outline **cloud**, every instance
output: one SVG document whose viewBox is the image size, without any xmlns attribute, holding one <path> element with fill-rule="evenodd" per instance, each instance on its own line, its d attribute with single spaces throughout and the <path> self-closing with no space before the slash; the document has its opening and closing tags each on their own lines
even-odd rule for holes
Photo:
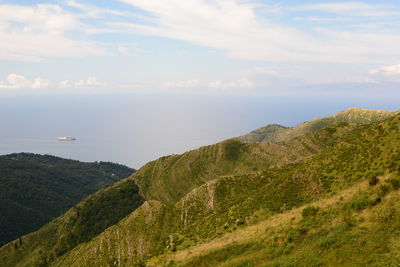
<svg viewBox="0 0 400 267">
<path fill-rule="evenodd" d="M 384 66 L 377 69 L 372 70 L 368 73 L 373 74 L 379 74 L 392 76 L 393 75 L 400 75 L 400 64 L 396 65 Z"/>
<path fill-rule="evenodd" d="M 216 80 L 209 83 L 209 87 L 217 89 L 239 88 L 250 88 L 255 86 L 254 82 L 248 79 L 244 78 L 237 81 L 229 82 L 223 82 L 219 80 Z"/>
<path fill-rule="evenodd" d="M 131 13 L 117 10 L 101 8 L 99 8 L 93 5 L 85 4 L 80 3 L 74 0 L 68 0 L 66 3 L 68 6 L 84 11 L 86 17 L 97 18 L 101 17 L 101 15 L 108 14 L 123 16 L 131 15 Z"/>
<path fill-rule="evenodd" d="M 92 76 L 93 77 L 89 77 L 85 80 L 80 80 L 74 83 L 75 87 L 80 88 L 100 87 L 106 86 L 106 83 L 104 83 L 97 81 L 97 78 Z"/>
<path fill-rule="evenodd" d="M 169 81 L 164 83 L 164 86 L 171 88 L 187 88 L 194 87 L 198 85 L 199 81 L 195 79 L 191 80 L 183 81 Z"/>
<path fill-rule="evenodd" d="M 392 65 L 379 67 L 380 68 L 370 70 L 369 73 L 371 77 L 371 79 L 373 79 L 380 82 L 388 82 L 399 83 L 400 81 L 400 64 L 396 65 Z"/>
<path fill-rule="evenodd" d="M 77 16 L 64 10 L 59 5 L 39 4 L 34 6 L 12 5 L 0 4 L 0 59 L 7 60 L 40 62 L 45 60 L 49 57 L 72 57 L 95 56 L 103 56 L 108 54 L 98 43 L 87 41 L 75 40 L 70 37 L 70 33 L 76 31 L 80 31 L 83 25 L 79 20 Z"/>
<path fill-rule="evenodd" d="M 305 5 L 297 6 L 290 9 L 293 10 L 317 10 L 335 13 L 339 13 L 357 10 L 376 10 L 376 6 L 374 5 L 367 4 L 358 2 L 344 2 L 340 3 L 323 3 L 317 4 Z"/>
<path fill-rule="evenodd" d="M 306 5 L 297 6 L 289 9 L 296 11 L 321 11 L 329 13 L 342 14 L 357 16 L 379 16 L 377 17 L 386 16 L 396 16 L 400 14 L 400 11 L 392 11 L 390 7 L 379 5 L 375 5 L 358 2 L 343 2 L 341 3 L 325 3 Z"/>
<path fill-rule="evenodd" d="M 41 77 L 37 77 L 33 82 L 32 84 L 32 88 L 45 88 L 49 86 L 50 84 L 51 83 L 47 80 Z"/>
<path fill-rule="evenodd" d="M 13 88 L 17 89 L 22 88 L 35 88 L 33 89 L 45 88 L 49 86 L 50 82 L 47 80 L 41 77 L 37 77 L 33 82 L 21 75 L 15 74 L 9 74 L 6 79 L 5 81 L 0 81 L 0 88 Z"/>
<path fill-rule="evenodd" d="M 400 51 L 397 46 L 400 42 L 400 35 L 387 31 L 378 31 L 370 32 L 351 30 L 353 31 L 325 28 L 314 28 L 304 29 L 294 26 L 283 26 L 282 24 L 274 23 L 266 17 L 260 17 L 256 5 L 247 1 L 231 0 L 217 1 L 195 0 L 172 0 L 168 1 L 160 0 L 121 0 L 121 1 L 143 10 L 149 14 L 146 20 L 136 23 L 115 23 L 109 24 L 119 29 L 147 35 L 153 35 L 181 40 L 198 45 L 209 47 L 222 51 L 228 56 L 241 59 L 282 62 L 294 61 L 349 62 L 384 62 L 384 57 L 396 57 L 400 59 Z M 370 10 L 370 6 L 354 3 L 350 5 L 346 4 L 339 5 L 327 5 L 318 7 L 333 11 L 350 10 L 361 7 L 365 10 Z"/>
<path fill-rule="evenodd" d="M 72 85 L 70 81 L 68 80 L 62 80 L 64 81 L 60 81 L 59 84 L 59 88 L 70 88 Z"/>
<path fill-rule="evenodd" d="M 127 47 L 123 46 L 121 46 L 121 45 L 117 47 L 117 49 L 120 53 L 124 55 L 129 56 L 131 55 L 131 53 Z"/>
<path fill-rule="evenodd" d="M 246 71 L 245 74 L 248 76 L 268 76 L 272 76 L 276 77 L 278 76 L 282 76 L 282 74 L 276 70 L 274 69 L 268 69 L 261 67 L 256 67 Z"/>
</svg>

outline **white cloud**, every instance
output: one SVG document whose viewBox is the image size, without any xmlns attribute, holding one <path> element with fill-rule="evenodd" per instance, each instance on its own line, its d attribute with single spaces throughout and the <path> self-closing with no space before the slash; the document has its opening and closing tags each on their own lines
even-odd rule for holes
<svg viewBox="0 0 400 267">
<path fill-rule="evenodd" d="M 17 89 L 22 88 L 35 88 L 33 89 L 45 88 L 49 86 L 50 82 L 47 80 L 41 77 L 37 77 L 33 82 L 21 75 L 15 74 L 9 74 L 6 79 L 5 81 L 0 81 L 0 88 L 13 88 Z"/>
<path fill-rule="evenodd" d="M 392 65 L 379 67 L 380 68 L 370 70 L 369 73 L 372 79 L 383 82 L 390 82 L 399 83 L 400 81 L 400 64 L 396 65 Z"/>
<path fill-rule="evenodd" d="M 258 75 L 267 76 L 281 76 L 283 75 L 276 70 L 272 69 L 268 69 L 261 67 L 255 67 L 255 68 L 248 70 L 244 73 L 248 76 L 260 76 Z"/>
<path fill-rule="evenodd" d="M 344 2 L 340 3 L 325 3 L 306 5 L 298 6 L 290 9 L 295 10 L 317 10 L 335 13 L 340 13 L 349 11 L 360 10 L 375 10 L 376 6 L 368 4 L 357 2 Z"/>
<path fill-rule="evenodd" d="M 254 82 L 248 79 L 244 78 L 237 81 L 229 82 L 223 82 L 219 80 L 216 80 L 209 83 L 209 87 L 217 89 L 239 88 L 250 88 L 255 86 Z"/>
<path fill-rule="evenodd" d="M 37 77 L 33 82 L 32 84 L 32 88 L 45 88 L 49 86 L 50 85 L 50 81 L 45 79 L 41 77 Z"/>
<path fill-rule="evenodd" d="M 85 4 L 80 3 L 74 0 L 68 0 L 66 3 L 68 6 L 81 10 L 85 12 L 86 17 L 97 18 L 101 16 L 103 14 L 111 14 L 115 15 L 124 16 L 131 15 L 130 13 L 122 11 L 110 9 L 99 8 L 93 5 Z"/>
<path fill-rule="evenodd" d="M 74 83 L 75 87 L 79 88 L 84 87 L 99 87 L 106 86 L 106 84 L 98 81 L 97 78 L 92 76 L 93 77 L 89 77 L 85 80 L 80 80 Z"/>
<path fill-rule="evenodd" d="M 64 11 L 59 5 L 41 4 L 34 6 L 12 5 L 0 4 L 0 59 L 23 61 L 42 61 L 49 57 L 73 57 L 106 55 L 107 53 L 94 42 L 75 40 L 66 35 L 74 30 L 79 31 L 83 26 L 75 14 Z"/>
<path fill-rule="evenodd" d="M 117 47 L 117 49 L 120 53 L 124 55 L 129 56 L 131 55 L 131 53 L 127 47 L 123 46 L 121 46 L 121 45 Z"/>
<path fill-rule="evenodd" d="M 391 10 L 392 7 L 373 4 L 368 4 L 360 2 L 348 2 L 336 3 L 330 2 L 332 3 L 325 3 L 306 5 L 299 6 L 291 8 L 289 10 L 302 11 L 321 11 L 331 13 L 352 15 L 355 16 L 373 16 L 377 17 L 386 16 L 396 16 L 400 14 L 400 12 Z"/>
<path fill-rule="evenodd" d="M 260 17 L 256 11 L 257 6 L 247 1 L 231 0 L 218 1 L 192 0 L 183 1 L 179 0 L 120 0 L 150 13 L 149 17 L 140 23 L 113 23 L 115 28 L 128 30 L 137 33 L 167 37 L 217 49 L 223 51 L 229 56 L 242 59 L 280 62 L 285 61 L 318 61 L 341 62 L 384 62 L 387 57 L 400 58 L 400 51 L 398 47 L 400 40 L 400 35 L 379 31 L 368 32 L 362 31 L 346 31 L 320 28 L 303 30 L 299 28 L 279 25 Z M 362 7 L 364 11 L 371 11 L 370 6 L 356 3 L 345 4 L 338 5 L 327 5 L 317 7 L 335 11 L 351 10 Z"/>
<path fill-rule="evenodd" d="M 14 74 L 9 74 L 4 81 L 0 81 L 0 88 L 31 89 L 38 89 L 49 88 L 52 84 L 50 81 L 42 77 L 36 77 L 33 81 L 29 79 L 22 75 Z M 97 78 L 92 76 L 84 80 L 79 80 L 75 82 L 68 80 L 63 80 L 58 82 L 58 87 L 63 89 L 68 88 L 87 89 L 97 87 L 102 87 L 106 86 L 106 84 L 98 81 Z"/>
<path fill-rule="evenodd" d="M 62 88 L 68 88 L 72 86 L 70 81 L 68 80 L 64 80 L 59 82 L 59 87 Z"/>
<path fill-rule="evenodd" d="M 31 87 L 32 82 L 25 78 L 24 76 L 16 74 L 9 74 L 6 79 L 6 82 L 3 82 L 1 83 L 3 88 L 26 88 Z"/>
<path fill-rule="evenodd" d="M 372 70 L 368 73 L 372 74 L 376 74 L 389 75 L 389 76 L 394 75 L 400 75 L 400 64 L 396 65 L 384 66 L 377 69 Z"/>
<path fill-rule="evenodd" d="M 164 83 L 164 86 L 171 88 L 187 88 L 194 87 L 198 85 L 199 81 L 195 79 L 191 80 L 183 81 L 169 81 Z"/>
</svg>

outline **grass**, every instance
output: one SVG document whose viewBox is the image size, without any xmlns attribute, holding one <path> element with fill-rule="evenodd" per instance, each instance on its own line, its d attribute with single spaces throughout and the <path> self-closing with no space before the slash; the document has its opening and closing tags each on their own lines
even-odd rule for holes
<svg viewBox="0 0 400 267">
<path fill-rule="evenodd" d="M 256 224 L 225 234 L 221 237 L 197 246 L 163 256 L 153 258 L 148 261 L 148 266 L 163 266 L 173 262 L 173 266 L 311 266 L 368 266 L 394 266 L 399 255 L 396 249 L 399 243 L 385 240 L 393 240 L 393 236 L 400 233 L 398 228 L 400 215 L 400 194 L 396 191 L 391 191 L 378 206 L 369 206 L 360 214 L 356 211 L 351 211 L 350 216 L 356 223 L 349 225 L 346 221 L 345 214 L 350 203 L 359 198 L 360 194 L 374 194 L 376 190 L 369 187 L 367 182 L 363 181 L 354 185 L 341 193 L 329 198 L 314 202 L 311 206 L 303 206 L 284 213 L 273 216 Z M 312 212 L 311 216 L 303 214 L 305 210 L 318 210 L 318 213 Z"/>
<path fill-rule="evenodd" d="M 250 133 L 240 137 L 240 140 L 244 142 L 264 142 L 273 143 L 280 142 L 298 137 L 310 132 L 319 130 L 333 123 L 338 122 L 358 124 L 367 124 L 384 120 L 396 115 L 400 112 L 398 111 L 366 110 L 367 109 L 351 108 L 324 118 L 319 118 L 303 123 L 291 128 L 278 125 L 269 125 L 256 130 Z M 328 128 L 327 130 L 334 134 L 336 129 L 334 128 Z"/>
</svg>

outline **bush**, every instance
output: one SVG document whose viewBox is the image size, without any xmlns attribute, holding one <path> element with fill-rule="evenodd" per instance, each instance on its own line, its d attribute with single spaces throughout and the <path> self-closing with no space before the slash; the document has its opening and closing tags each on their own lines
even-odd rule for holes
<svg viewBox="0 0 400 267">
<path fill-rule="evenodd" d="M 396 190 L 400 189 L 400 179 L 398 178 L 392 178 L 387 181 L 392 185 L 392 186 L 394 190 Z"/>
<path fill-rule="evenodd" d="M 369 185 L 374 186 L 379 182 L 379 180 L 376 174 L 377 173 L 372 173 L 372 172 L 367 175 Z"/>
<path fill-rule="evenodd" d="M 304 208 L 302 212 L 302 216 L 305 217 L 315 216 L 318 212 L 318 208 L 313 206 L 309 206 L 305 208 Z"/>
<path fill-rule="evenodd" d="M 389 192 L 390 192 L 391 189 L 389 185 L 385 184 L 383 184 L 379 186 L 379 194 L 382 198 L 384 196 Z"/>
<path fill-rule="evenodd" d="M 377 196 L 375 197 L 371 200 L 369 204 L 370 206 L 374 206 L 380 203 L 382 199 L 381 198 L 380 196 Z"/>
<path fill-rule="evenodd" d="M 363 196 L 359 198 L 354 200 L 350 204 L 351 209 L 359 211 L 366 208 L 368 205 L 369 207 L 369 201 L 367 197 Z"/>
<path fill-rule="evenodd" d="M 244 144 L 238 140 L 232 139 L 228 141 L 227 141 L 224 146 L 225 157 L 227 160 L 234 161 L 238 160 L 242 151 Z"/>
</svg>

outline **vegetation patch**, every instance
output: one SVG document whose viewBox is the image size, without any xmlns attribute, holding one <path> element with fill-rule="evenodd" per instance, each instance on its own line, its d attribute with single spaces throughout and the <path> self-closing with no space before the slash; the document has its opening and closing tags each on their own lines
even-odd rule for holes
<svg viewBox="0 0 400 267">
<path fill-rule="evenodd" d="M 224 154 L 226 159 L 232 161 L 234 161 L 238 160 L 241 154 L 245 144 L 240 141 L 235 139 L 231 139 L 231 140 L 226 141 L 224 145 Z"/>
<path fill-rule="evenodd" d="M 104 162 L 87 163 L 74 160 L 70 160 L 48 155 L 42 155 L 27 153 L 19 153 L 2 156 L 0 158 L 0 246 L 23 235 L 36 230 L 46 223 L 60 215 L 87 196 L 111 184 L 131 175 L 135 170 L 119 164 Z"/>
<path fill-rule="evenodd" d="M 309 206 L 307 207 L 302 210 L 302 216 L 305 217 L 316 216 L 316 213 L 317 215 L 319 209 L 316 207 L 313 206 Z"/>
</svg>

